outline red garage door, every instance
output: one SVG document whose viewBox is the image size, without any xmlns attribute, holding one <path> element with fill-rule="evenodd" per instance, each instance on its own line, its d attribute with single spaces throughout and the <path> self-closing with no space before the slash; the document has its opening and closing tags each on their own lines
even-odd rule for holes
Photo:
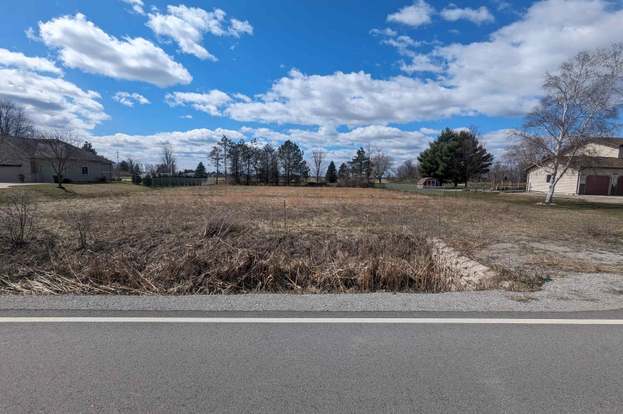
<svg viewBox="0 0 623 414">
<path fill-rule="evenodd" d="M 610 176 L 588 175 L 586 181 L 586 195 L 609 195 Z"/>
</svg>

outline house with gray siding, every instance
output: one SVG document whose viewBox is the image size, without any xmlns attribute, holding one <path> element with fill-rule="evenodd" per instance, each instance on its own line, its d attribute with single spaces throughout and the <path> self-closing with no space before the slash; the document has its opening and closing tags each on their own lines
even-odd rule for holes
<svg viewBox="0 0 623 414">
<path fill-rule="evenodd" d="M 54 157 L 48 144 L 42 139 L 11 137 L 0 137 L 0 182 L 9 183 L 25 182 L 30 183 L 48 183 L 56 181 L 56 176 L 51 161 Z M 83 150 L 68 143 L 62 143 L 67 146 L 71 155 L 67 163 L 63 176 L 66 181 L 78 183 L 108 181 L 112 179 L 113 165 L 112 161 L 88 151 Z"/>
<path fill-rule="evenodd" d="M 560 179 L 555 189 L 555 195 L 618 195 L 623 196 L 623 138 L 597 138 L 588 141 L 578 152 L 570 167 Z M 550 166 L 546 162 L 541 166 L 534 165 L 527 170 L 527 190 L 533 192 L 547 192 L 552 175 Z"/>
</svg>

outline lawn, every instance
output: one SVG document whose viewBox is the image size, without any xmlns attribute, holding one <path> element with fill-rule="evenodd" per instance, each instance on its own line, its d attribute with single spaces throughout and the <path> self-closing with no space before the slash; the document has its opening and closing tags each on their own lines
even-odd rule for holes
<svg viewBox="0 0 623 414">
<path fill-rule="evenodd" d="M 35 238 L 24 246 L 13 247 L 6 238 L 0 239 L 0 291 L 7 293 L 72 293 L 173 294 L 269 292 L 348 292 L 393 291 L 438 292 L 454 289 L 453 276 L 431 259 L 431 240 L 439 239 L 462 254 L 494 269 L 500 276 L 501 285 L 511 289 L 536 289 L 546 278 L 564 276 L 565 272 L 620 272 L 623 267 L 623 209 L 599 205 L 574 206 L 567 203 L 545 208 L 520 197 L 457 194 L 446 196 L 380 189 L 219 186 L 153 189 L 121 183 L 67 186 L 67 192 L 48 186 L 0 190 L 0 205 L 11 192 L 25 191 L 33 195 L 37 209 Z"/>
</svg>

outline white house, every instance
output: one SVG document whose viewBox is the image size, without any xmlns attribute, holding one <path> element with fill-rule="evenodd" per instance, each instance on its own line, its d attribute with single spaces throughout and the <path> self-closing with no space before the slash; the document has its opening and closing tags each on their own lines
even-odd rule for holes
<svg viewBox="0 0 623 414">
<path fill-rule="evenodd" d="M 573 160 L 572 164 L 559 181 L 555 189 L 555 195 L 623 195 L 623 138 L 598 138 L 590 140 L 579 152 L 580 156 Z M 551 170 L 545 166 L 534 165 L 527 170 L 527 190 L 535 192 L 547 192 L 551 178 Z"/>
<path fill-rule="evenodd" d="M 16 183 L 21 182 L 54 182 L 56 177 L 50 161 L 51 156 L 49 147 L 41 140 L 29 138 L 3 137 L 0 140 L 0 182 Z M 112 177 L 112 162 L 105 158 L 71 145 L 71 157 L 68 161 L 63 175 L 64 179 L 73 182 L 86 182 L 109 181 Z"/>
</svg>

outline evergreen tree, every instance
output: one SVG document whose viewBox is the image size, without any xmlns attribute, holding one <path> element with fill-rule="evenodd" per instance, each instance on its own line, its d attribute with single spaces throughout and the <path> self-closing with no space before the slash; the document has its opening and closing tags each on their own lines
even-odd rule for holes
<svg viewBox="0 0 623 414">
<path fill-rule="evenodd" d="M 423 176 L 433 177 L 443 182 L 452 182 L 455 186 L 459 183 L 468 183 L 470 179 L 487 173 L 494 157 L 479 143 L 474 131 L 454 131 L 448 128 L 439 135 L 436 141 L 430 143 L 429 148 L 420 154 L 418 158 L 420 170 Z"/>
<path fill-rule="evenodd" d="M 303 158 L 304 153 L 297 144 L 287 139 L 279 148 L 277 152 L 280 165 L 287 185 L 289 185 L 293 180 L 298 182 L 300 178 L 309 175 L 309 169 Z"/>
<path fill-rule="evenodd" d="M 371 174 L 371 165 L 369 156 L 366 153 L 364 149 L 360 147 L 357 152 L 354 158 L 349 162 L 352 176 L 357 179 L 359 183 L 367 183 Z"/>
<path fill-rule="evenodd" d="M 325 181 L 329 183 L 336 183 L 337 181 L 337 170 L 334 162 L 332 161 L 331 161 L 327 169 L 325 176 Z"/>
<path fill-rule="evenodd" d="M 339 168 L 338 175 L 338 179 L 341 181 L 345 181 L 349 179 L 350 177 L 350 170 L 347 164 L 346 163 L 342 163 Z"/>
<path fill-rule="evenodd" d="M 196 168 L 194 173 L 194 177 L 199 178 L 206 178 L 207 176 L 206 168 L 202 162 L 199 162 L 199 163 Z"/>
<path fill-rule="evenodd" d="M 463 182 L 467 186 L 470 179 L 481 176 L 487 173 L 493 162 L 493 156 L 487 152 L 484 146 L 480 144 L 475 134 L 471 131 L 461 131 L 459 134 L 459 144 L 456 149 L 454 168 L 454 174 L 456 182 Z"/>
</svg>

